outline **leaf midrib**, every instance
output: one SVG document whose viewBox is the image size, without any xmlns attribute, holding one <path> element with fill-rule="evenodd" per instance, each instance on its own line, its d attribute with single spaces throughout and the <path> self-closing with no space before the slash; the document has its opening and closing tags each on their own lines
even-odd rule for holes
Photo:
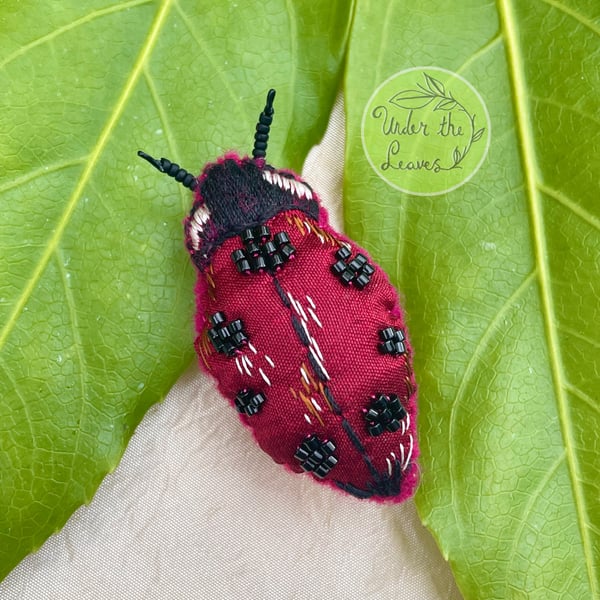
<svg viewBox="0 0 600 600">
<path fill-rule="evenodd" d="M 533 121 L 530 113 L 521 46 L 519 41 L 514 11 L 513 0 L 497 0 L 500 21 L 504 32 L 508 62 L 508 70 L 512 85 L 518 136 L 520 140 L 523 171 L 525 175 L 525 186 L 532 226 L 535 258 L 537 269 L 543 318 L 548 346 L 550 364 L 556 396 L 557 405 L 579 527 L 590 587 L 593 597 L 597 597 L 600 586 L 594 571 L 593 550 L 588 528 L 585 525 L 587 521 L 587 508 L 582 483 L 581 471 L 575 451 L 575 436 L 571 425 L 572 421 L 566 395 L 567 381 L 563 368 L 556 316 L 551 290 L 551 277 L 548 263 L 544 258 L 547 254 L 547 249 L 542 210 L 541 181 L 539 174 L 533 132 L 530 125 Z"/>
<path fill-rule="evenodd" d="M 20 315 L 40 280 L 64 233 L 76 208 L 84 190 L 124 110 L 127 103 L 133 92 L 145 65 L 153 49 L 174 0 L 163 0 L 145 41 L 120 95 L 95 145 L 90 151 L 82 174 L 73 192 L 70 197 L 51 237 L 48 242 L 24 288 L 16 302 L 10 316 L 0 332 L 0 351 L 1 353 Z"/>
</svg>

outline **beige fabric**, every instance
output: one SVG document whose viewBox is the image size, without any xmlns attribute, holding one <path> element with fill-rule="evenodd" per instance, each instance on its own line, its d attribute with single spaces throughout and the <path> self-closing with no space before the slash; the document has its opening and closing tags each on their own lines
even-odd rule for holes
<svg viewBox="0 0 600 600">
<path fill-rule="evenodd" d="M 0 598 L 5 600 L 220 599 L 281 600 L 378 600 L 461 600 L 449 570 L 429 533 L 420 525 L 412 500 L 400 506 L 386 506 L 360 501 L 314 483 L 309 476 L 294 476 L 275 464 L 254 445 L 249 434 L 218 395 L 212 382 L 194 366 L 182 377 L 163 403 L 150 410 L 134 435 L 119 468 L 105 479 L 91 504 L 78 510 L 61 532 L 51 537 L 37 553 L 26 558 L 0 586 Z M 309 155 L 304 175 L 324 197 L 335 226 L 339 228 L 343 147 L 343 109 L 338 100 L 325 141 Z"/>
</svg>

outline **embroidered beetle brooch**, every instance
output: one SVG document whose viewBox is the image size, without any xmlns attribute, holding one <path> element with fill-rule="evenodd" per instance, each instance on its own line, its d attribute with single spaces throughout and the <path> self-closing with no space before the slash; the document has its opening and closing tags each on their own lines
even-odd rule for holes
<svg viewBox="0 0 600 600">
<path fill-rule="evenodd" d="M 358 497 L 399 502 L 411 496 L 417 483 L 416 394 L 411 352 L 397 295 L 384 272 L 353 242 L 333 229 L 315 191 L 294 172 L 272 168 L 265 160 L 275 94 L 271 89 L 256 128 L 252 158 L 229 153 L 209 165 L 196 177 L 165 158 L 156 159 L 140 151 L 138 155 L 194 192 L 193 207 L 184 222 L 186 246 L 198 271 L 195 347 L 202 367 L 216 379 L 220 392 L 229 400 L 264 451 L 294 472 L 307 472 L 320 481 Z"/>
</svg>

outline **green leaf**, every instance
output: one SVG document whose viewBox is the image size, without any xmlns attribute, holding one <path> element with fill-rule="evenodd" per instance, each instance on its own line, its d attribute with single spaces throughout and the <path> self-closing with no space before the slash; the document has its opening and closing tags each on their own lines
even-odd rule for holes
<svg viewBox="0 0 600 600">
<path fill-rule="evenodd" d="M 189 0 L 69 1 L 58 3 L 7 0 L 0 8 L 3 35 L 0 40 L 0 150 L 1 262 L 0 275 L 0 433 L 0 579 L 25 555 L 40 545 L 80 504 L 89 501 L 102 478 L 117 465 L 126 443 L 148 407 L 162 398 L 192 357 L 194 275 L 183 245 L 181 223 L 191 204 L 191 194 L 135 157 L 139 148 L 177 162 L 198 173 L 205 162 L 232 148 L 246 154 L 251 148 L 255 124 L 270 86 L 278 90 L 268 160 L 299 170 L 307 150 L 321 137 L 338 88 L 351 7 L 347 2 L 314 3 L 274 0 L 233 3 Z"/>
<path fill-rule="evenodd" d="M 600 598 L 600 463 L 598 459 L 600 418 L 600 206 L 598 199 L 600 136 L 600 4 L 594 0 L 516 0 L 449 2 L 434 0 L 423 6 L 404 1 L 358 2 L 350 45 L 346 83 L 347 136 L 345 211 L 347 232 L 367 246 L 401 289 L 415 352 L 415 367 L 419 384 L 422 483 L 416 499 L 422 519 L 432 529 L 466 599 Z M 416 196 L 397 191 L 377 176 L 366 157 L 361 140 L 362 115 L 374 90 L 397 71 L 420 66 L 438 66 L 463 76 L 481 94 L 491 117 L 491 143 L 486 160 L 468 182 L 445 194 Z M 416 153 L 425 149 L 423 135 L 418 143 L 402 138 L 401 145 Z M 478 125 L 471 142 L 482 139 Z"/>
</svg>

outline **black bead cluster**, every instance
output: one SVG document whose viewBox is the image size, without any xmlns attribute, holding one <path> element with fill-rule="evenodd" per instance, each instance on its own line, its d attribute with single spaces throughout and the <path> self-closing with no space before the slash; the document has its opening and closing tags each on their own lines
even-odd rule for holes
<svg viewBox="0 0 600 600">
<path fill-rule="evenodd" d="M 208 330 L 209 337 L 213 345 L 218 352 L 231 356 L 235 355 L 236 350 L 248 343 L 248 338 L 243 328 L 243 323 L 239 318 L 226 325 L 226 318 L 224 312 L 218 312 L 209 317 L 213 327 Z"/>
<path fill-rule="evenodd" d="M 239 235 L 245 248 L 233 251 L 231 257 L 240 273 L 261 272 L 267 269 L 271 271 L 277 271 L 295 255 L 295 249 L 290 242 L 289 237 L 285 231 L 277 233 L 272 240 L 269 228 L 265 224 L 255 227 L 246 229 Z"/>
<path fill-rule="evenodd" d="M 338 460 L 333 454 L 336 448 L 335 444 L 330 440 L 323 441 L 315 435 L 309 435 L 298 448 L 294 456 L 300 463 L 301 468 L 306 472 L 310 472 L 318 478 L 321 479 L 327 475 L 333 467 L 337 464 Z"/>
<path fill-rule="evenodd" d="M 251 416 L 257 414 L 262 406 L 262 405 L 266 400 L 265 396 L 260 392 L 255 393 L 253 390 L 246 388 L 237 393 L 235 400 L 235 405 L 238 412 Z"/>
<path fill-rule="evenodd" d="M 341 246 L 336 253 L 337 262 L 331 267 L 332 271 L 344 285 L 351 285 L 355 286 L 359 289 L 363 289 L 370 281 L 372 276 L 375 271 L 374 267 L 368 263 L 367 258 L 362 254 L 358 253 L 353 259 L 349 260 L 351 257 L 351 251 L 345 246 Z"/>
<path fill-rule="evenodd" d="M 366 408 L 364 415 L 367 422 L 367 428 L 370 435 L 375 436 L 381 435 L 384 431 L 393 432 L 397 431 L 401 427 L 400 422 L 407 414 L 406 410 L 402 405 L 397 395 L 393 394 L 388 395 L 382 394 L 378 394 L 374 399 L 368 410 Z"/>
<path fill-rule="evenodd" d="M 379 350 L 382 354 L 388 354 L 396 356 L 406 353 L 405 336 L 402 330 L 391 327 L 388 327 L 379 331 L 379 335 L 381 342 L 378 346 Z"/>
</svg>

